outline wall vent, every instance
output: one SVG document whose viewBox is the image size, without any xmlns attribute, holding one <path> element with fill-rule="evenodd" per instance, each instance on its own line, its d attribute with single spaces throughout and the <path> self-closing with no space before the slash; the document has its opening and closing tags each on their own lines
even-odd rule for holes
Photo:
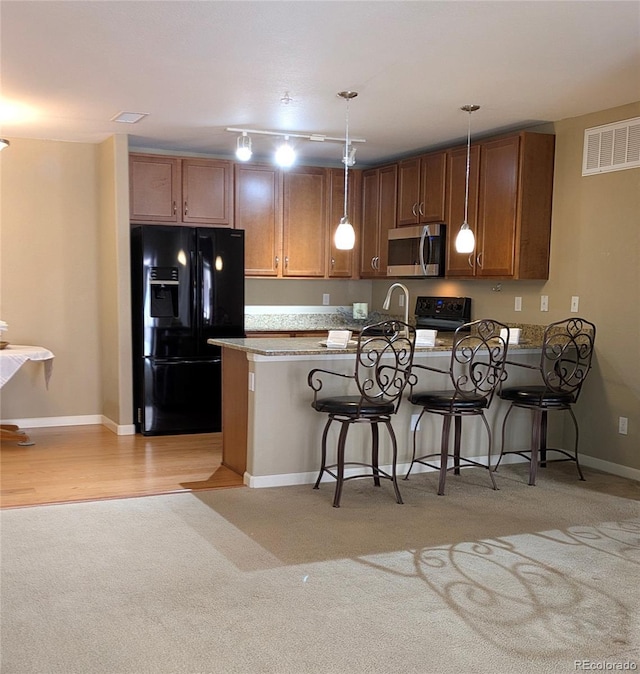
<svg viewBox="0 0 640 674">
<path fill-rule="evenodd" d="M 640 167 L 640 117 L 586 129 L 584 137 L 583 163 L 582 176 Z"/>
</svg>

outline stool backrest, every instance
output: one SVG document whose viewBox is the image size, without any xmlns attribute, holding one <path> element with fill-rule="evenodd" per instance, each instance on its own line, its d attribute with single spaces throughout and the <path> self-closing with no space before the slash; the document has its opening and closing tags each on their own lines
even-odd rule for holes
<svg viewBox="0 0 640 674">
<path fill-rule="evenodd" d="M 553 392 L 562 393 L 570 393 L 574 395 L 574 401 L 578 398 L 581 388 L 590 370 L 593 354 L 596 330 L 595 325 L 582 318 L 571 318 L 549 324 L 544 333 L 540 366 L 542 376 L 546 387 Z"/>
<path fill-rule="evenodd" d="M 450 376 L 456 391 L 456 399 L 484 397 L 490 402 L 499 384 L 506 378 L 505 363 L 508 347 L 508 326 L 491 319 L 481 319 L 464 325 L 455 330 L 450 366 Z M 500 332 L 507 329 L 506 336 Z"/>
<path fill-rule="evenodd" d="M 403 392 L 408 383 L 414 354 L 416 332 L 414 327 L 397 320 L 388 320 L 363 328 L 358 341 L 355 372 L 355 380 L 363 400 L 371 403 L 394 402 L 397 411 Z"/>
</svg>

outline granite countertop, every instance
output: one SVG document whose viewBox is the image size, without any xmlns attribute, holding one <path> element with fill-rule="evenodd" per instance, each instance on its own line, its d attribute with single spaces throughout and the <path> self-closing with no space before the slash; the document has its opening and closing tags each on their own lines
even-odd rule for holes
<svg viewBox="0 0 640 674">
<path fill-rule="evenodd" d="M 314 337 L 292 338 L 280 338 L 255 337 L 251 338 L 224 338 L 207 340 L 210 344 L 254 354 L 265 356 L 291 356 L 344 354 L 355 353 L 357 349 L 355 343 L 344 349 L 330 349 L 320 344 L 320 340 Z M 415 351 L 419 354 L 425 354 L 439 352 L 451 352 L 453 333 L 437 338 L 435 347 L 416 346 Z M 509 351 L 540 348 L 540 343 L 524 339 L 517 345 L 509 345 Z"/>
</svg>

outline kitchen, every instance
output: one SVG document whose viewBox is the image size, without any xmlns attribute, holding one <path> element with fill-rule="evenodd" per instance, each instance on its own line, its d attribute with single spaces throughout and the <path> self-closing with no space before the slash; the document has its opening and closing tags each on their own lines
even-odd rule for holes
<svg viewBox="0 0 640 674">
<path fill-rule="evenodd" d="M 115 133 L 101 142 L 71 142 L 12 136 L 10 149 L 2 152 L 2 317 L 10 324 L 9 340 L 44 345 L 57 355 L 49 390 L 43 386 L 40 370 L 26 368 L 3 389 L 2 418 L 40 426 L 102 423 L 117 433 L 129 432 L 132 422 L 131 359 L 128 264 L 129 228 L 129 143 L 126 134 Z M 633 102 L 611 108 L 603 107 L 542 125 L 537 129 L 555 134 L 556 143 L 549 279 L 511 281 L 438 279 L 405 281 L 413 304 L 420 295 L 472 296 L 475 316 L 492 315 L 507 322 L 544 324 L 570 315 L 571 297 L 580 296 L 580 313 L 598 325 L 596 362 L 578 409 L 586 465 L 637 478 L 640 466 L 638 454 L 640 419 L 637 384 L 640 379 L 640 357 L 637 336 L 640 332 L 637 214 L 640 210 L 638 169 L 585 177 L 580 176 L 584 129 L 640 116 L 640 103 Z M 323 307 L 325 295 L 329 295 L 329 306 L 338 307 L 366 301 L 372 311 L 380 311 L 390 282 L 385 279 L 291 279 L 247 278 L 245 288 L 248 307 Z M 629 418 L 629 435 L 618 434 L 618 417 Z M 549 297 L 549 311 L 540 311 L 540 295 Z M 514 310 L 515 297 L 522 297 L 522 312 Z M 28 253 L 23 242 L 30 241 Z"/>
</svg>

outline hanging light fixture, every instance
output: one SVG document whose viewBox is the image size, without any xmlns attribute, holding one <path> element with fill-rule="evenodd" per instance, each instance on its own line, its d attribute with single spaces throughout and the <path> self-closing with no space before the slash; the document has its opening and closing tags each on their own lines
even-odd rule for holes
<svg viewBox="0 0 640 674">
<path fill-rule="evenodd" d="M 469 187 L 470 165 L 470 144 L 471 122 L 471 114 L 481 107 L 478 105 L 471 104 L 460 107 L 462 111 L 469 112 L 467 147 L 466 169 L 465 194 L 464 219 L 456 238 L 455 245 L 457 253 L 472 253 L 475 247 L 475 236 L 468 223 L 468 207 Z"/>
<path fill-rule="evenodd" d="M 251 158 L 252 154 L 252 147 L 251 138 L 248 136 L 246 131 L 243 131 L 241 135 L 237 137 L 237 142 L 236 155 L 237 159 L 241 161 L 247 161 Z"/>
<path fill-rule="evenodd" d="M 284 135 L 284 141 L 277 149 L 275 155 L 275 160 L 278 165 L 284 168 L 292 166 L 295 161 L 296 156 L 293 148 L 289 142 L 289 135 Z"/>
<path fill-rule="evenodd" d="M 1 138 L 0 139 L 0 151 L 4 149 L 10 145 L 10 144 L 9 140 L 8 140 Z"/>
<path fill-rule="evenodd" d="M 349 167 L 354 165 L 355 161 L 355 148 L 351 148 L 349 137 L 349 101 L 357 96 L 357 92 L 351 91 L 342 91 L 337 94 L 346 101 L 346 121 L 345 144 L 344 156 L 342 160 L 344 164 L 344 206 L 343 215 L 339 223 L 334 236 L 334 242 L 337 249 L 342 250 L 350 250 L 354 248 L 355 242 L 355 232 L 353 227 L 348 218 L 348 171 Z"/>
</svg>

